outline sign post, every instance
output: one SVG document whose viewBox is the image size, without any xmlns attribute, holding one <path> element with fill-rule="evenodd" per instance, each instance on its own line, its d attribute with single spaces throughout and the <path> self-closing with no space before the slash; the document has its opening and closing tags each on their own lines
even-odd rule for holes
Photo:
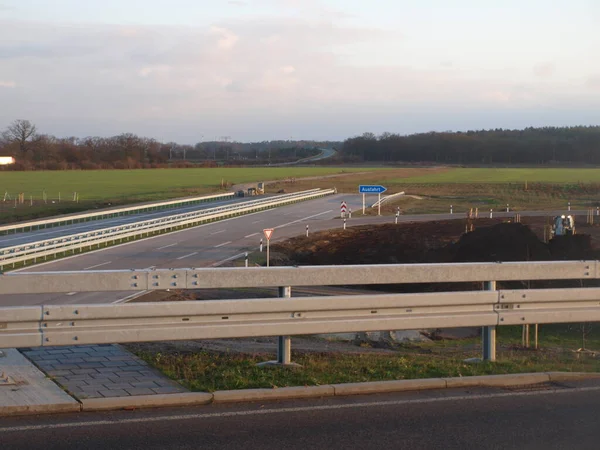
<svg viewBox="0 0 600 450">
<path fill-rule="evenodd" d="M 363 193 L 363 216 L 365 213 L 365 195 L 368 193 L 378 193 L 378 215 L 381 215 L 381 194 L 388 189 L 380 185 L 359 185 L 359 193 Z"/>
<path fill-rule="evenodd" d="M 270 240 L 274 229 L 270 228 L 272 229 L 264 229 L 263 232 L 267 241 L 267 267 L 271 266 L 270 265 Z"/>
</svg>

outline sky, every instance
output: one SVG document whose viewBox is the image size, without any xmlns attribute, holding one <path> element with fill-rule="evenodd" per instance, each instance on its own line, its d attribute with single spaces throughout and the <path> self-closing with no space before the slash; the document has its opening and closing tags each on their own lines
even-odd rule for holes
<svg viewBox="0 0 600 450">
<path fill-rule="evenodd" d="M 60 136 L 110 136 L 128 132 L 161 140 L 191 144 L 225 137 L 241 142 L 280 139 L 340 140 L 366 132 L 411 134 L 418 132 L 542 126 L 599 125 L 600 117 L 600 0 L 75 0 L 0 0 L 0 130 L 18 118 L 35 122 L 39 132 Z"/>
</svg>

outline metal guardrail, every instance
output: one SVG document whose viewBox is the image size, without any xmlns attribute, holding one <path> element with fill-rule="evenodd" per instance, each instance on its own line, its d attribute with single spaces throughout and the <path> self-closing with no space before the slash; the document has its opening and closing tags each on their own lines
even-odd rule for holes
<svg viewBox="0 0 600 450">
<path fill-rule="evenodd" d="M 6 265 L 32 260 L 43 257 L 51 256 L 69 251 L 73 252 L 78 249 L 129 238 L 137 237 L 161 231 L 222 219 L 228 217 L 249 213 L 332 194 L 333 190 L 312 189 L 312 190 L 261 199 L 240 204 L 230 205 L 185 213 L 86 232 L 0 249 L 0 271 Z"/>
<path fill-rule="evenodd" d="M 96 220 L 101 220 L 120 216 L 185 206 L 194 204 L 234 198 L 235 193 L 229 192 L 230 193 L 218 194 L 157 202 L 112 209 L 71 215 L 40 220 L 16 223 L 0 226 L 0 235 L 6 235 L 12 233 L 31 231 L 39 229 L 65 225 Z"/>
<path fill-rule="evenodd" d="M 325 333 L 484 326 L 484 355 L 493 360 L 495 353 L 495 327 L 504 325 L 600 321 L 600 288 L 495 290 L 495 281 L 486 281 L 486 290 L 479 291 L 406 294 L 341 295 L 330 297 L 289 298 L 292 285 L 321 285 L 441 282 L 498 280 L 597 279 L 598 261 L 574 261 L 570 262 L 478 263 L 415 265 L 247 268 L 27 273 L 0 275 L 0 294 L 17 294 L 160 289 L 175 288 L 182 289 L 236 287 L 281 286 L 279 299 L 226 300 L 99 305 L 55 305 L 0 308 L 0 347 L 27 347 L 172 340 L 269 336 L 280 336 L 280 362 L 289 362 L 289 336 Z M 287 347 L 281 343 L 288 339 Z"/>
</svg>

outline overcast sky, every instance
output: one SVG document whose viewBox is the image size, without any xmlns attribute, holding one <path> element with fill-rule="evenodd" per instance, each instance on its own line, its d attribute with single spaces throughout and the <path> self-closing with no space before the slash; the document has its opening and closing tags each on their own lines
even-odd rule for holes
<svg viewBox="0 0 600 450">
<path fill-rule="evenodd" d="M 600 123 L 600 0 L 591 0 L 57 0 L 0 0 L 0 130 L 18 118 L 33 120 L 40 132 L 63 136 L 113 135 L 126 132 L 189 144 L 226 135 L 238 141 L 278 139 L 343 139 L 366 131 L 407 133 L 434 131 Z"/>
</svg>

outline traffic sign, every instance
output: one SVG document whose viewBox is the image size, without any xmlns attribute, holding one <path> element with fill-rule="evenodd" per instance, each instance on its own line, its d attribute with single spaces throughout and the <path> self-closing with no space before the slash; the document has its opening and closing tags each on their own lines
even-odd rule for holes
<svg viewBox="0 0 600 450">
<path fill-rule="evenodd" d="M 268 242 L 270 239 L 274 230 L 275 229 L 264 229 L 263 232 Z"/>
<path fill-rule="evenodd" d="M 380 185 L 359 185 L 359 193 L 375 193 L 373 194 L 381 193 L 385 192 L 388 189 Z"/>
</svg>

